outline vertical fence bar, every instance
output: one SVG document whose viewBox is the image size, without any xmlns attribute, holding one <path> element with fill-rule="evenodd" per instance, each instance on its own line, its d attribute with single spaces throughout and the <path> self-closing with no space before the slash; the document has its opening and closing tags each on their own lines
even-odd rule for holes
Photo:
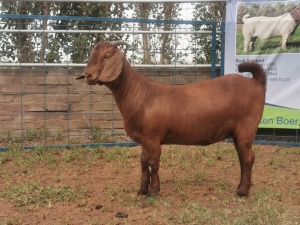
<svg viewBox="0 0 300 225">
<path fill-rule="evenodd" d="M 67 67 L 67 93 L 68 107 L 66 113 L 66 115 L 65 115 L 67 119 L 67 143 L 68 143 L 67 145 L 69 148 L 70 144 L 70 115 L 69 98 L 69 84 L 70 86 L 69 77 L 69 71 L 70 67 L 68 65 Z M 67 45 L 66 47 L 67 51 L 66 50 L 67 54 L 67 63 L 69 63 L 69 46 Z M 68 29 L 67 24 L 68 24 L 67 22 L 65 26 L 66 32 L 66 38 L 68 44 L 69 33 L 68 35 L 67 31 Z"/>
<path fill-rule="evenodd" d="M 70 109 L 70 87 L 71 83 L 69 81 L 69 74 L 71 74 L 70 71 L 70 67 L 67 67 L 67 71 L 66 69 L 67 75 L 67 108 L 66 112 L 68 132 L 67 137 L 67 145 L 69 148 L 70 144 L 70 115 L 71 117 L 70 112 L 71 114 Z"/>
<path fill-rule="evenodd" d="M 224 61 L 225 51 L 225 22 L 222 22 L 221 25 L 221 57 L 220 61 L 221 59 L 220 64 L 220 75 L 224 75 L 224 67 L 225 59 Z"/>
<path fill-rule="evenodd" d="M 44 82 L 44 113 L 43 111 L 44 117 L 44 128 L 43 126 L 44 134 L 44 146 L 47 146 L 47 134 L 49 130 L 48 129 L 46 124 L 47 114 L 47 92 L 46 85 L 45 85 L 47 81 L 46 77 L 47 75 L 47 69 L 45 65 L 43 66 Z M 45 35 L 44 28 L 45 30 L 43 20 L 41 20 L 42 30 L 43 28 L 42 39 L 42 47 L 46 48 Z M 40 57 L 44 59 L 42 60 L 45 64 L 45 49 L 40 51 L 44 54 L 41 54 Z"/>
<path fill-rule="evenodd" d="M 19 47 L 19 57 L 20 63 L 19 67 L 20 83 L 21 84 L 20 89 L 20 93 L 21 99 L 20 97 L 21 105 L 20 111 L 21 113 L 21 137 L 22 149 L 24 146 L 24 136 L 25 138 L 24 129 L 24 117 L 23 100 L 23 73 L 21 64 L 22 60 L 21 61 L 22 57 L 21 50 Z M 19 46 L 23 46 L 21 44 L 21 38 L 20 25 L 19 27 L 19 31 L 18 36 L 19 42 Z M 20 18 L 17 18 L 18 23 L 20 23 Z"/>
<path fill-rule="evenodd" d="M 216 41 L 217 43 L 216 38 L 217 33 L 216 30 L 216 22 L 213 22 L 212 25 L 212 49 L 211 66 L 211 77 L 214 78 L 216 77 L 216 61 L 217 55 L 216 50 L 217 46 Z"/>
</svg>

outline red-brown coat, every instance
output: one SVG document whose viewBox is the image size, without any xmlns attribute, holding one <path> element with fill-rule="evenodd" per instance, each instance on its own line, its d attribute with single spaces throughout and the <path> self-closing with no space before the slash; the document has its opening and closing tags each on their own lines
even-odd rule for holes
<svg viewBox="0 0 300 225">
<path fill-rule="evenodd" d="M 136 71 L 126 59 L 122 51 L 115 46 L 125 42 L 115 43 L 104 42 L 96 44 L 93 49 L 84 74 L 79 78 L 86 78 L 86 82 L 91 85 L 96 84 L 107 86 L 112 92 L 124 120 L 125 129 L 131 138 L 142 145 L 141 161 L 142 171 L 140 194 L 156 195 L 160 189 L 158 170 L 162 144 L 207 145 L 232 137 L 239 156 L 241 167 L 241 180 L 238 189 L 238 195 L 243 196 L 248 195 L 251 184 L 251 173 L 254 160 L 254 154 L 251 148 L 264 108 L 266 85 L 266 73 L 257 63 L 249 62 L 239 65 L 239 72 L 251 72 L 254 76 L 250 78 L 235 74 L 228 75 L 203 82 L 184 85 L 170 85 L 151 80 Z"/>
</svg>

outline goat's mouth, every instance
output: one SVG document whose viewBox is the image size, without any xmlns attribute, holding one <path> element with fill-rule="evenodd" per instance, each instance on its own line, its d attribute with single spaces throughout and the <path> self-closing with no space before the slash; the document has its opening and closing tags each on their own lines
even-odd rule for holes
<svg viewBox="0 0 300 225">
<path fill-rule="evenodd" d="M 86 78 L 86 83 L 89 85 L 93 85 L 98 84 L 98 77 L 97 77 L 93 79 L 89 78 Z"/>
<path fill-rule="evenodd" d="M 81 75 L 77 77 L 76 76 L 76 80 L 85 79 L 87 84 L 92 85 L 98 84 L 98 78 L 97 76 L 93 78 L 92 74 L 86 72 Z"/>
</svg>

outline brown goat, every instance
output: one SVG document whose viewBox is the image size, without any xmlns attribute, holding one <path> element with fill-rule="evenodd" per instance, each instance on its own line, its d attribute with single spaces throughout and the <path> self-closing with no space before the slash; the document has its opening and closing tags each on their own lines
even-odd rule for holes
<svg viewBox="0 0 300 225">
<path fill-rule="evenodd" d="M 125 41 L 111 42 L 104 42 L 96 44 L 92 50 L 85 72 L 78 79 L 85 78 L 88 85 L 106 85 L 112 92 L 124 120 L 124 127 L 128 134 L 133 140 L 142 145 L 141 158 L 142 177 L 139 194 L 148 194 L 148 196 L 156 196 L 160 189 L 160 183 L 158 173 L 162 144 L 203 145 L 208 145 L 232 137 L 239 157 L 241 170 L 241 177 L 237 192 L 239 196 L 247 196 L 251 185 L 252 168 L 255 156 L 251 148 L 264 108 L 266 85 L 266 75 L 264 70 L 257 64 L 253 62 L 246 62 L 239 65 L 239 72 L 249 72 L 253 73 L 253 78 L 248 78 L 241 75 L 233 74 L 202 82 L 184 85 L 170 85 L 151 80 L 139 73 L 130 65 L 122 51 L 116 45 L 127 44 Z"/>
</svg>

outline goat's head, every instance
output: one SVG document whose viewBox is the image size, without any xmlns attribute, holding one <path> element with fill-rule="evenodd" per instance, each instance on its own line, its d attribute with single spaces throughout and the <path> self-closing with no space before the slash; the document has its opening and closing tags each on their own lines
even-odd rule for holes
<svg viewBox="0 0 300 225">
<path fill-rule="evenodd" d="M 121 41 L 117 41 L 113 42 L 107 42 L 97 43 L 93 48 L 91 52 L 90 57 L 88 61 L 87 66 L 84 73 L 80 76 L 75 79 L 81 79 L 85 78 L 88 85 L 101 84 L 115 80 L 121 73 L 123 67 L 123 63 L 125 59 L 125 56 L 122 51 L 117 48 L 118 45 L 126 45 L 131 46 L 127 42 Z"/>
<path fill-rule="evenodd" d="M 298 23 L 300 22 L 300 5 L 296 6 L 291 12 L 292 13 L 290 13 L 295 22 Z"/>
</svg>

